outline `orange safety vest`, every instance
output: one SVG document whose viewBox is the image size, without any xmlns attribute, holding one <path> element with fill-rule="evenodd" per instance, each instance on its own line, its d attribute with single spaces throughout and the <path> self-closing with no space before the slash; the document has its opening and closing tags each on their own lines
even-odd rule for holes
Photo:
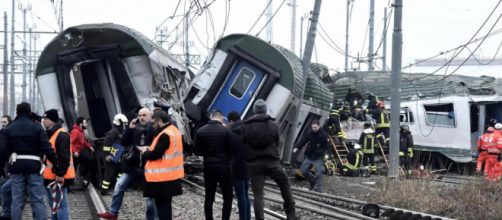
<svg viewBox="0 0 502 220">
<path fill-rule="evenodd" d="M 183 157 L 183 149 L 182 138 L 180 132 L 174 125 L 170 125 L 155 137 L 149 148 L 150 152 L 154 150 L 159 138 L 163 134 L 168 135 L 170 139 L 170 143 L 169 148 L 165 151 L 163 156 L 159 159 L 155 160 L 149 160 L 146 162 L 144 174 L 147 182 L 164 182 L 184 178 Z"/>
<path fill-rule="evenodd" d="M 53 165 L 49 160 L 46 160 L 46 167 L 43 173 L 44 180 L 45 179 L 53 180 L 56 179 L 56 174 L 52 171 Z M 67 170 L 66 174 L 64 175 L 64 179 L 74 179 L 75 177 L 75 171 L 73 163 L 73 159 L 72 155 L 71 146 L 70 147 L 70 165 Z M 66 132 L 62 127 L 55 132 L 54 133 L 49 140 L 51 144 L 53 150 L 56 151 L 55 147 L 56 141 L 56 139 L 60 132 Z"/>
</svg>

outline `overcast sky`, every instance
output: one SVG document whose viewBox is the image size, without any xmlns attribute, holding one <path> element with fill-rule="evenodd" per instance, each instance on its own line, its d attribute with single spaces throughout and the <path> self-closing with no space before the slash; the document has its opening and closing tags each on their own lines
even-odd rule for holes
<svg viewBox="0 0 502 220">
<path fill-rule="evenodd" d="M 499 0 L 485 0 L 481 1 L 465 0 L 412 0 L 404 2 L 403 25 L 403 66 L 412 63 L 417 59 L 426 58 L 466 43 L 486 19 Z M 175 13 L 178 0 L 145 0 L 141 1 L 123 0 L 68 0 L 63 2 L 64 27 L 90 23 L 102 23 L 111 22 L 131 27 L 153 39 L 156 27 L 164 20 Z M 194 21 L 189 35 L 194 44 L 190 51 L 205 57 L 208 50 L 222 34 L 225 22 L 226 6 L 230 9 L 230 15 L 224 35 L 235 33 L 247 33 L 266 5 L 268 0 L 217 0 L 208 7 L 214 22 L 214 32 L 207 11 L 191 16 Z M 353 56 L 367 56 L 368 37 L 366 33 L 369 15 L 369 0 L 354 0 L 352 10 L 350 28 L 350 46 L 349 53 Z M 322 4 L 320 22 L 332 40 L 344 50 L 345 36 L 346 0 L 324 0 Z M 35 24 L 38 31 L 52 31 L 58 28 L 50 0 L 15 0 L 16 4 L 26 6 L 31 4 L 31 12 L 27 15 L 29 26 Z M 291 0 L 287 0 L 280 9 L 272 22 L 273 28 L 273 42 L 290 49 L 291 35 Z M 333 49 L 321 38 L 317 35 L 316 44 L 317 52 L 313 53 L 312 62 L 326 63 L 331 69 L 343 71 L 344 67 L 344 57 Z M 375 15 L 375 50 L 380 42 L 383 26 L 383 10 L 393 1 L 385 0 L 376 0 Z M 301 17 L 309 13 L 313 9 L 314 0 L 297 0 L 296 53 L 299 54 Z M 479 58 L 492 58 L 502 40 L 502 34 L 488 38 L 474 55 Z M 164 24 L 168 32 L 173 32 L 169 39 L 170 43 L 176 41 L 176 27 L 182 16 L 167 20 Z M 502 4 L 478 35 L 479 36 L 486 34 L 502 11 Z M 0 0 L 0 11 L 7 11 L 9 26 L 11 21 L 11 0 Z M 387 65 L 391 67 L 392 23 L 388 35 L 388 54 Z M 190 4 L 191 0 L 181 0 L 176 15 L 183 14 Z M 16 8 L 16 30 L 22 30 L 22 11 Z M 267 19 L 263 17 L 250 33 L 254 35 L 263 27 Z M 47 43 L 54 36 L 42 35 L 38 45 Z M 273 0 L 274 13 L 284 0 Z M 181 53 L 181 43 L 172 48 L 174 53 Z M 465 59 L 470 53 L 466 50 L 458 56 Z M 359 65 L 355 59 L 349 59 L 353 68 Z M 486 71 L 496 72 L 500 69 L 487 66 Z M 209 4 L 213 0 L 198 0 L 202 5 Z M 382 67 L 381 61 L 376 59 L 376 70 Z M 367 70 L 366 66 L 363 62 L 360 69 Z M 497 24 L 494 30 L 501 28 L 502 24 Z M 265 38 L 266 29 L 259 36 Z M 304 22 L 304 35 L 308 24 Z M 451 53 L 438 58 L 448 58 Z M 182 37 L 182 29 L 180 29 L 178 37 Z M 20 49 L 20 41 L 15 48 Z M 477 44 L 473 44 L 470 49 L 474 49 Z M 3 35 L 0 44 L 3 44 Z"/>
</svg>

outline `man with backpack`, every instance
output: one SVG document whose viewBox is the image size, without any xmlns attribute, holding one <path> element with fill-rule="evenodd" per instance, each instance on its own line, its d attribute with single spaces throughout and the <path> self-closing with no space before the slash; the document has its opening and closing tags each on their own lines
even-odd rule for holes
<svg viewBox="0 0 502 220">
<path fill-rule="evenodd" d="M 254 207 L 256 219 L 264 219 L 264 205 L 263 200 L 265 179 L 267 175 L 276 182 L 280 189 L 284 202 L 284 207 L 286 214 L 288 220 L 295 218 L 295 204 L 292 195 L 288 176 L 280 165 L 279 130 L 273 118 L 267 114 L 267 108 L 266 103 L 263 99 L 258 99 L 253 106 L 253 110 L 255 114 L 245 121 L 242 131 L 243 140 L 247 153 L 247 160 L 254 196 Z"/>
</svg>

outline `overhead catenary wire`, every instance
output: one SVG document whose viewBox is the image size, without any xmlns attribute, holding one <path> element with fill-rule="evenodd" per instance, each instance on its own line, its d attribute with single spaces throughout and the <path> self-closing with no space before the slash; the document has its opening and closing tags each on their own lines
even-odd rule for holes
<svg viewBox="0 0 502 220">
<path fill-rule="evenodd" d="M 248 31 L 247 34 L 248 34 L 252 31 L 256 24 L 257 24 L 272 2 L 272 0 L 269 0 L 267 4 L 258 17 L 251 27 Z"/>
<path fill-rule="evenodd" d="M 283 0 L 279 7 L 278 7 L 272 15 L 267 21 L 264 25 L 255 35 L 255 36 L 259 36 L 259 35 L 272 20 L 282 7 L 286 1 L 287 0 Z"/>
<path fill-rule="evenodd" d="M 422 77 L 413 79 L 411 80 L 420 80 L 431 76 L 439 71 L 452 62 L 475 38 L 477 35 L 487 23 L 490 19 L 502 1 L 502 0 L 499 0 L 491 12 L 474 34 L 467 42 L 467 43 L 461 46 L 460 47 L 458 52 L 454 53 L 451 59 L 443 65 L 437 69 L 430 73 Z M 488 35 L 485 35 L 482 39 L 482 41 L 484 41 Z M 495 26 L 492 26 L 492 27 L 488 33 L 488 34 L 492 31 Z M 498 18 L 497 21 L 495 24 L 498 22 Z"/>
</svg>

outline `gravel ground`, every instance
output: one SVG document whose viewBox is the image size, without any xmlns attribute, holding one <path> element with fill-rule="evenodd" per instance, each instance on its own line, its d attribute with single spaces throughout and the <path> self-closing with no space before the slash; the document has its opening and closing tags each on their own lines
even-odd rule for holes
<svg viewBox="0 0 502 220">
<path fill-rule="evenodd" d="M 183 185 L 183 194 L 173 198 L 173 219 L 204 219 L 204 198 L 202 194 L 198 194 L 190 187 Z M 142 191 L 138 189 L 131 189 L 126 192 L 121 210 L 120 209 L 119 220 L 125 219 L 124 220 L 134 219 L 136 220 L 145 219 L 145 211 L 146 207 L 144 198 L 142 196 Z M 217 198 L 213 207 L 214 219 L 221 219 L 222 200 Z M 237 207 L 235 203 L 232 207 L 232 211 L 231 220 L 237 220 L 238 217 Z M 111 204 L 112 196 L 108 195 L 103 197 L 106 205 L 109 207 Z"/>
</svg>

